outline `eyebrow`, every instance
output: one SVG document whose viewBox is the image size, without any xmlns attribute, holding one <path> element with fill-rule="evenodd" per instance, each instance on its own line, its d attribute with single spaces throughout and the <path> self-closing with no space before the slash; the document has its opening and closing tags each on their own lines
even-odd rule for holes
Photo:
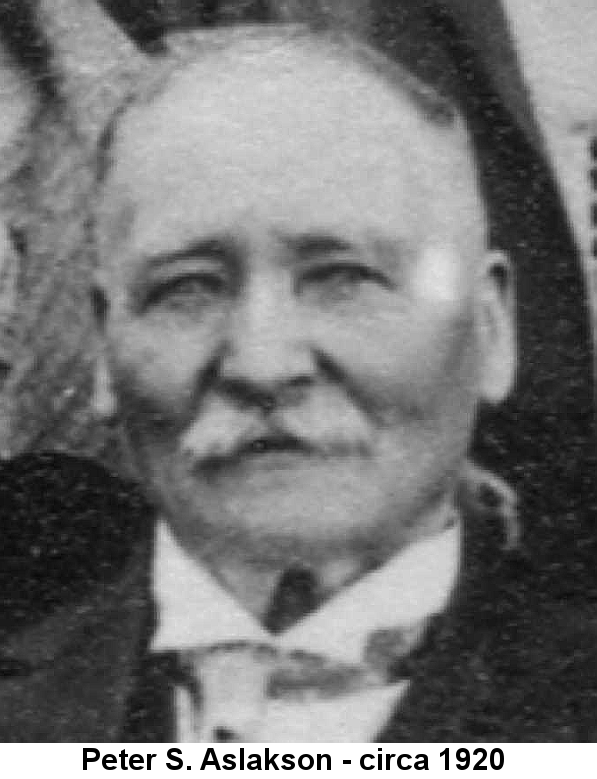
<svg viewBox="0 0 597 779">
<path fill-rule="evenodd" d="M 237 243 L 228 235 L 216 235 L 200 239 L 194 239 L 179 248 L 144 255 L 142 259 L 144 271 L 159 270 L 177 261 L 191 260 L 200 257 L 208 257 L 225 259 L 237 257 L 239 253 Z"/>
<path fill-rule="evenodd" d="M 350 252 L 363 247 L 385 266 L 390 266 L 395 258 L 408 258 L 413 254 L 408 242 L 398 237 L 388 236 L 376 233 L 361 237 L 343 238 L 331 232 L 319 231 L 307 232 L 297 235 L 292 235 L 280 230 L 276 235 L 291 252 L 301 260 L 308 260 L 337 253 Z M 172 265 L 180 262 L 191 261 L 201 257 L 207 257 L 231 263 L 238 263 L 242 250 L 238 240 L 225 233 L 192 240 L 179 248 L 143 255 L 142 264 L 133 286 L 143 288 L 147 282 L 147 275 L 167 269 Z"/>
<path fill-rule="evenodd" d="M 224 260 L 237 260 L 241 250 L 238 241 L 226 234 L 208 236 L 204 238 L 194 239 L 179 248 L 147 254 L 142 257 L 143 273 L 160 270 L 176 262 L 191 260 L 201 257 L 218 258 Z M 295 236 L 280 232 L 276 235 L 289 248 L 303 259 L 308 259 L 315 256 L 353 250 L 357 242 L 341 238 L 330 233 L 320 232 L 306 233 Z"/>
<path fill-rule="evenodd" d="M 129 283 L 129 295 L 134 307 L 142 310 L 145 298 L 153 282 L 158 282 L 166 276 L 168 270 L 180 264 L 191 263 L 201 257 L 207 257 L 225 262 L 237 262 L 239 253 L 238 244 L 228 235 L 218 235 L 199 239 L 193 239 L 181 247 L 142 255 L 140 262 Z"/>
<path fill-rule="evenodd" d="M 319 232 L 307 233 L 297 236 L 282 236 L 283 240 L 303 259 L 307 260 L 321 256 L 364 249 L 367 254 L 389 272 L 395 271 L 395 261 L 399 260 L 401 265 L 410 262 L 414 255 L 414 250 L 410 242 L 399 236 L 388 235 L 372 230 L 363 236 L 345 239 L 330 233 Z"/>
</svg>

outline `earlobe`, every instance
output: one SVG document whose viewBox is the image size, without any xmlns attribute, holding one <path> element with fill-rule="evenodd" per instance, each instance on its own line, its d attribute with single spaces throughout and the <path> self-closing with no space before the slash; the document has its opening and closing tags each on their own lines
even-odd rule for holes
<svg viewBox="0 0 597 779">
<path fill-rule="evenodd" d="M 484 259 L 479 280 L 477 303 L 478 308 L 477 315 L 480 358 L 480 391 L 482 399 L 491 404 L 496 404 L 504 400 L 512 390 L 515 380 L 517 356 L 515 324 L 513 272 L 508 258 L 503 252 L 489 251 Z"/>
</svg>

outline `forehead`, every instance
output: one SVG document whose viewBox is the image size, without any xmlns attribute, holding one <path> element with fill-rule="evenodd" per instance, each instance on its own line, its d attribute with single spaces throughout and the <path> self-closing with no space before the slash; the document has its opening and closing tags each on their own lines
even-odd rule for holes
<svg viewBox="0 0 597 779">
<path fill-rule="evenodd" d="M 342 60 L 333 52 L 306 50 L 282 44 L 261 54 L 232 50 L 209 55 L 177 71 L 157 97 L 130 110 L 119 127 L 113 157 L 112 184 L 128 191 L 139 211 L 147 210 L 148 221 L 141 230 L 154 232 L 156 240 L 168 240 L 163 222 L 155 219 L 155 212 L 171 211 L 177 205 L 200 202 L 200 219 L 205 229 L 246 210 L 263 210 L 269 218 L 291 219 L 295 224 L 313 219 L 315 213 L 345 225 L 359 215 L 363 221 L 382 222 L 395 219 L 397 214 L 420 218 L 421 227 L 433 211 L 436 219 L 446 218 L 445 204 L 458 200 L 473 221 L 479 221 L 479 206 L 475 173 L 463 127 L 458 123 L 434 125 L 406 92 L 393 87 L 358 64 Z"/>
</svg>

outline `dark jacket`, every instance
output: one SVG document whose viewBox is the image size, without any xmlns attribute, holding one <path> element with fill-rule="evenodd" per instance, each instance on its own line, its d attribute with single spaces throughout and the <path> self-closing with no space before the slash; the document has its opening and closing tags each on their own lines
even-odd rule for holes
<svg viewBox="0 0 597 779">
<path fill-rule="evenodd" d="M 0 741 L 71 742 L 167 741 L 172 738 L 170 706 L 172 687 L 165 662 L 155 660 L 147 651 L 154 620 L 149 577 L 152 548 L 152 513 L 131 487 L 93 463 L 63 455 L 24 456 L 3 467 L 0 492 L 3 543 L 1 581 Z M 379 738 L 383 741 L 576 741 L 597 739 L 597 607 L 564 590 L 535 565 L 524 549 L 506 550 L 502 530 L 490 511 L 473 514 L 465 504 L 465 543 L 463 572 L 450 609 L 431 626 L 426 642 L 403 669 L 413 679 L 408 694 Z"/>
</svg>

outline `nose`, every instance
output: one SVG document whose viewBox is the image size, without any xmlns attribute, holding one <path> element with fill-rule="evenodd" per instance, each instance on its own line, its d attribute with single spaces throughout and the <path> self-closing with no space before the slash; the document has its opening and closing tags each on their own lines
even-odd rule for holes
<svg viewBox="0 0 597 779">
<path fill-rule="evenodd" d="M 316 358 L 312 347 L 309 342 L 307 318 L 293 292 L 290 280 L 280 272 L 260 275 L 250 280 L 239 299 L 238 304 L 229 321 L 223 360 L 221 366 L 221 380 L 227 389 L 237 394 L 242 393 L 246 401 L 273 406 L 284 396 L 285 400 L 301 392 L 312 382 L 316 372 Z"/>
</svg>

